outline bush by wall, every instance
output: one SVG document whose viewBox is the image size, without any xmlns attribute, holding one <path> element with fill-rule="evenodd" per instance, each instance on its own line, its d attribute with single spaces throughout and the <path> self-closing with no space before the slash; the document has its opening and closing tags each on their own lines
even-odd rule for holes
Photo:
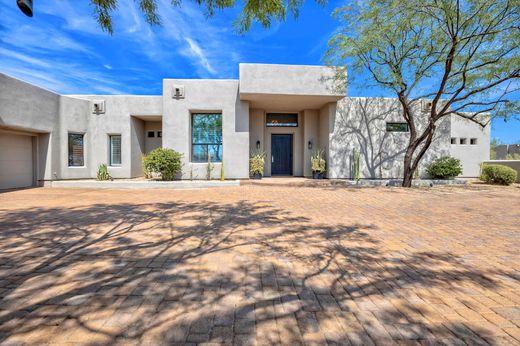
<svg viewBox="0 0 520 346">
<path fill-rule="evenodd" d="M 451 157 L 442 157 L 435 160 L 428 166 L 427 171 L 429 176 L 434 179 L 452 179 L 456 177 L 462 173 L 462 167 L 459 159 Z"/>
<path fill-rule="evenodd" d="M 517 172 L 513 168 L 502 165 L 494 164 L 484 164 L 482 167 L 482 173 L 479 179 L 487 183 L 505 185 L 509 185 L 515 182 L 517 178 Z"/>
<path fill-rule="evenodd" d="M 181 171 L 182 164 L 181 163 L 182 154 L 172 149 L 164 148 L 156 148 L 147 155 L 143 162 L 145 169 L 151 172 L 160 173 L 162 180 L 174 180 L 175 176 Z"/>
<path fill-rule="evenodd" d="M 108 168 L 106 164 L 100 164 L 98 168 L 97 176 L 97 180 L 102 181 L 108 180 L 112 180 L 112 178 L 110 174 L 109 173 Z"/>
</svg>

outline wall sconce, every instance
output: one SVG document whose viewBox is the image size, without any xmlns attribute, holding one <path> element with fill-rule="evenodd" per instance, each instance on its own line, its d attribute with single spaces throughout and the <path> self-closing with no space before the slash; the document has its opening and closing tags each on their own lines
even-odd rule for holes
<svg viewBox="0 0 520 346">
<path fill-rule="evenodd" d="M 313 146 L 312 142 L 310 139 L 308 142 L 308 149 L 311 150 Z"/>
<path fill-rule="evenodd" d="M 256 149 L 260 149 L 260 140 L 257 140 L 256 143 Z"/>
</svg>

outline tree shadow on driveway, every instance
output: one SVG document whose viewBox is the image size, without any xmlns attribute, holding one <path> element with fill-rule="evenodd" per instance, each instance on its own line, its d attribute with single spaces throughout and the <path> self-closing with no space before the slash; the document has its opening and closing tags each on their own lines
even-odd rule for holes
<svg viewBox="0 0 520 346">
<path fill-rule="evenodd" d="M 187 343 L 260 344 L 387 344 L 401 342 L 495 344 L 510 338 L 478 315 L 481 304 L 475 298 L 504 284 L 509 278 L 511 287 L 519 287 L 516 274 L 500 271 L 483 271 L 464 263 L 447 252 L 419 252 L 408 254 L 387 251 L 371 233 L 377 227 L 369 224 L 322 224 L 305 217 L 293 215 L 290 210 L 274 207 L 268 202 L 239 201 L 235 203 L 200 202 L 182 202 L 139 204 L 100 204 L 79 208 L 38 208 L 0 212 L 0 341 L 34 344 L 71 342 L 96 345 L 122 343 L 155 344 Z"/>
</svg>

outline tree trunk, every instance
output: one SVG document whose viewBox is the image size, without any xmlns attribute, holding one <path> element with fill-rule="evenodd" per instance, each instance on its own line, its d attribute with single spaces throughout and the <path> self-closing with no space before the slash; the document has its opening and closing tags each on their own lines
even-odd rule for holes
<svg viewBox="0 0 520 346">
<path fill-rule="evenodd" d="M 403 176 L 402 187 L 411 187 L 413 178 L 414 172 L 412 168 L 412 160 L 413 154 L 416 148 L 410 147 L 408 147 L 405 156 L 403 168 Z"/>
</svg>

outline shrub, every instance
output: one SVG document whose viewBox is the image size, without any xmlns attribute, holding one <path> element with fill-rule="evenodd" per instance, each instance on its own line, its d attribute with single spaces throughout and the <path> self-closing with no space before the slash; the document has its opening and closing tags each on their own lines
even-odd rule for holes
<svg viewBox="0 0 520 346">
<path fill-rule="evenodd" d="M 326 161 L 324 157 L 324 151 L 320 149 L 318 149 L 311 154 L 311 166 L 312 172 L 315 172 L 322 173 L 326 171 Z"/>
<path fill-rule="evenodd" d="M 102 181 L 109 180 L 113 179 L 112 178 L 109 173 L 108 168 L 106 164 L 100 164 L 98 168 L 97 176 L 97 180 Z"/>
<path fill-rule="evenodd" d="M 147 155 L 142 154 L 141 159 L 142 157 L 142 165 L 144 177 L 148 179 L 152 178 L 152 173 L 149 160 L 147 156 Z"/>
<path fill-rule="evenodd" d="M 512 168 L 507 166 L 494 164 L 484 164 L 482 167 L 482 173 L 479 179 L 487 183 L 505 185 L 509 185 L 515 182 L 517 178 L 517 172 Z"/>
<path fill-rule="evenodd" d="M 252 176 L 256 174 L 261 174 L 262 176 L 264 172 L 265 158 L 265 153 L 261 151 L 257 151 L 253 153 L 252 153 L 250 157 L 250 175 Z"/>
<path fill-rule="evenodd" d="M 171 149 L 165 148 L 157 148 L 152 151 L 146 156 L 144 164 L 145 170 L 147 169 L 151 172 L 160 173 L 162 180 L 174 180 L 176 174 L 181 171 L 181 162 L 182 154 Z"/>
<path fill-rule="evenodd" d="M 427 170 L 428 174 L 431 178 L 438 179 L 450 179 L 454 178 L 462 173 L 462 169 L 461 165 L 460 160 L 452 157 L 442 157 L 435 160 L 428 166 Z"/>
</svg>

